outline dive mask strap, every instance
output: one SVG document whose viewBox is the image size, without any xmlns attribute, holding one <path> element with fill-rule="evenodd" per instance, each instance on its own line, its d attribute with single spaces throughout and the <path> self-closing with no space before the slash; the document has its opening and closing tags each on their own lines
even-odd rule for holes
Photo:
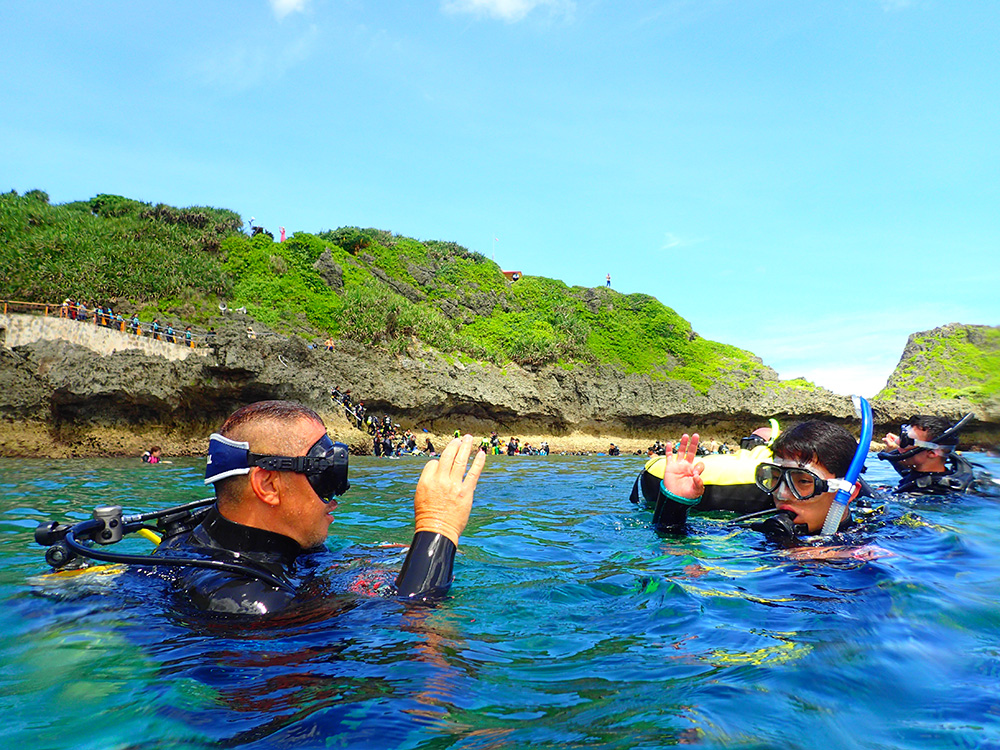
<svg viewBox="0 0 1000 750">
<path fill-rule="evenodd" d="M 229 477 L 248 474 L 250 470 L 249 453 L 249 443 L 244 441 L 235 441 L 217 433 L 212 433 L 209 440 L 209 447 L 204 484 L 208 485 Z"/>
</svg>

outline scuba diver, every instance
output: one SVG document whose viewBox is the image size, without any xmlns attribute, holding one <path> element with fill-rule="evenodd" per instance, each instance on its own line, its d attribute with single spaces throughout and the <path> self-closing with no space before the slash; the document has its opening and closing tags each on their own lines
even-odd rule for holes
<svg viewBox="0 0 1000 750">
<path fill-rule="evenodd" d="M 842 426 L 817 420 L 804 422 L 781 434 L 771 443 L 772 459 L 758 464 L 754 473 L 756 487 L 772 499 L 771 517 L 754 523 L 752 527 L 781 542 L 793 542 L 801 535 L 832 536 L 853 526 L 854 521 L 848 505 L 867 489 L 859 479 L 871 441 L 873 419 L 870 405 L 865 398 L 855 397 L 855 404 L 862 417 L 861 439 L 857 441 Z M 658 532 L 676 533 L 685 531 L 688 511 L 702 499 L 707 486 L 703 478 L 704 462 L 697 459 L 698 435 L 681 437 L 678 453 L 667 456 L 653 516 L 653 524 Z M 737 520 L 764 515 L 766 510 Z"/>
<path fill-rule="evenodd" d="M 770 496 L 759 488 L 755 481 L 755 470 L 760 463 L 772 459 L 771 444 L 780 434 L 778 422 L 771 418 L 769 427 L 762 427 L 740 440 L 740 449 L 732 453 L 707 455 L 699 461 L 705 466 L 700 475 L 704 486 L 704 494 L 693 509 L 699 511 L 733 511 L 744 514 L 762 511 L 773 507 Z M 651 507 L 656 504 L 667 458 L 662 455 L 653 455 L 634 482 L 629 501 L 637 504 L 643 499 L 646 506 Z"/>
<path fill-rule="evenodd" d="M 901 425 L 899 434 L 889 433 L 883 438 L 887 449 L 878 453 L 878 459 L 889 462 L 901 477 L 894 492 L 942 495 L 946 494 L 984 491 L 989 485 L 990 477 L 984 470 L 976 471 L 977 466 L 956 453 L 961 428 L 974 416 L 970 413 L 956 423 L 942 417 L 927 415 L 915 415 L 910 417 L 908 423 Z"/>
<path fill-rule="evenodd" d="M 324 548 L 337 498 L 349 489 L 347 445 L 332 442 L 320 417 L 306 406 L 285 400 L 253 403 L 236 411 L 210 439 L 205 482 L 215 487 L 215 498 L 140 516 L 124 516 L 120 505 L 96 508 L 92 519 L 68 527 L 54 522 L 40 524 L 34 538 L 48 548 L 45 559 L 56 569 L 67 566 L 78 557 L 143 566 L 166 566 L 180 570 L 175 579 L 178 589 L 199 609 L 222 613 L 262 614 L 280 611 L 296 603 L 304 583 L 298 573 L 309 566 L 308 556 Z M 426 463 L 415 490 L 415 535 L 393 589 L 396 597 L 425 602 L 445 596 L 450 585 L 458 540 L 469 518 L 475 487 L 485 463 L 485 454 L 478 452 L 466 474 L 466 465 L 473 448 L 471 435 L 451 442 L 437 459 Z M 159 542 L 156 555 L 128 555 L 112 553 L 93 546 L 116 543 L 129 532 L 138 532 Z M 156 535 L 147 522 L 157 520 Z"/>
<path fill-rule="evenodd" d="M 839 517 L 830 533 L 844 530 L 854 523 L 847 506 L 860 494 L 860 484 L 845 477 L 860 445 L 842 426 L 814 420 L 802 423 L 783 433 L 772 443 L 773 460 L 760 463 L 755 470 L 755 484 L 760 491 L 771 499 L 774 517 L 756 527 L 765 532 L 783 529 L 791 535 L 824 533 L 824 525 L 830 515 L 836 513 Z M 700 501 L 706 489 L 702 475 L 704 467 L 696 455 L 699 437 L 683 435 L 678 453 L 668 456 L 653 519 L 654 526 L 658 531 L 673 532 L 684 531 L 689 509 Z M 845 492 L 848 497 L 840 509 L 835 506 L 835 494 Z"/>
</svg>

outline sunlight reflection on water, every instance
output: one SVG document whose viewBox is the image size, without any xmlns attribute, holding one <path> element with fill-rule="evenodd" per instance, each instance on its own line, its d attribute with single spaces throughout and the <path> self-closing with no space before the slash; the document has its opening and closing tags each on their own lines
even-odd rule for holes
<svg viewBox="0 0 1000 750">
<path fill-rule="evenodd" d="M 649 529 L 650 513 L 627 503 L 628 490 L 643 461 L 638 457 L 490 458 L 459 554 L 451 599 L 435 608 L 411 610 L 394 601 L 332 593 L 293 616 L 237 627 L 177 610 L 157 576 L 132 574 L 56 586 L 31 584 L 46 568 L 31 533 L 39 520 L 86 518 L 94 505 L 118 501 L 134 512 L 204 498 L 200 461 L 153 467 L 122 460 L 54 461 L 0 460 L 1 625 L 8 636 L 0 646 L 0 708 L 9 720 L 0 730 L 4 746 L 64 747 L 68 736 L 76 747 L 242 746 L 517 747 L 654 747 L 696 741 L 705 746 L 767 747 L 866 747 L 986 746 L 1000 742 L 995 685 L 1000 671 L 1000 552 L 995 499 L 892 501 L 878 543 L 892 555 L 869 562 L 794 561 L 750 531 L 736 530 L 722 518 L 696 518 L 686 539 L 661 539 Z M 352 463 L 352 488 L 337 511 L 325 578 L 334 593 L 366 567 L 392 572 L 402 560 L 402 550 L 382 544 L 408 542 L 412 526 L 412 491 L 423 461 L 359 459 Z M 871 458 L 867 477 L 875 483 L 892 484 L 892 470 Z M 999 476 L 998 459 L 981 459 Z"/>
</svg>

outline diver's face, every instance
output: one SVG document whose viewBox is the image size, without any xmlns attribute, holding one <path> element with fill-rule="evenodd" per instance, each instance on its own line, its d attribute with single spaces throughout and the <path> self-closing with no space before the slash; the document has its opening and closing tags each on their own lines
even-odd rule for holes
<svg viewBox="0 0 1000 750">
<path fill-rule="evenodd" d="M 928 462 L 934 458 L 933 452 L 928 450 L 919 450 L 913 455 L 898 461 L 901 465 L 912 469 L 921 470 Z M 908 434 L 912 439 L 930 442 L 931 440 L 928 430 L 920 427 L 909 426 Z M 909 449 L 902 449 L 902 452 L 912 449 L 912 445 Z"/>
<path fill-rule="evenodd" d="M 782 480 L 772 496 L 776 509 L 788 511 L 795 514 L 793 521 L 796 525 L 805 525 L 811 534 L 820 533 L 835 496 L 835 491 L 824 492 L 804 500 L 798 499 L 788 486 L 788 481 Z M 806 463 L 791 459 L 775 457 L 773 462 L 780 466 L 804 469 L 820 480 L 835 479 L 834 475 L 816 460 Z M 809 495 L 809 488 L 799 485 L 799 495 Z"/>
<path fill-rule="evenodd" d="M 323 543 L 328 535 L 329 527 L 333 520 L 332 512 L 337 508 L 336 500 L 326 503 L 320 498 L 312 487 L 306 475 L 293 472 L 281 472 L 281 482 L 282 492 L 280 514 L 280 528 L 272 529 L 295 539 L 303 549 L 309 549 Z M 290 455 L 307 455 L 309 447 L 325 435 L 326 431 L 324 424 L 304 419 L 300 421 L 298 432 L 301 437 L 295 450 Z"/>
</svg>

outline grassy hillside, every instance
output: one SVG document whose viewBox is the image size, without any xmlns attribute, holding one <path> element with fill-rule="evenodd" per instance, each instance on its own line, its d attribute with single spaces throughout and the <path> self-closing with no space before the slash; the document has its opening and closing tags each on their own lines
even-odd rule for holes
<svg viewBox="0 0 1000 750">
<path fill-rule="evenodd" d="M 207 294 L 225 294 L 229 284 L 223 273 L 219 251 L 221 240 L 239 231 L 243 220 L 233 211 L 196 207 L 181 210 L 162 205 L 155 206 L 116 196 L 100 195 L 88 201 L 52 206 L 44 192 L 32 191 L 21 197 L 14 193 L 0 195 L 0 265 L 5 271 L 0 278 L 0 292 L 4 297 L 29 301 L 60 301 L 69 293 L 96 300 L 148 300 L 176 296 L 191 288 Z"/>
<path fill-rule="evenodd" d="M 606 288 L 569 287 L 558 280 L 529 276 L 509 283 L 495 263 L 454 243 L 416 240 L 379 230 L 348 227 L 319 234 L 297 233 L 281 244 L 266 233 L 244 235 L 240 216 L 230 211 L 200 207 L 177 209 L 102 194 L 89 201 L 52 206 L 43 192 L 33 191 L 20 197 L 15 192 L 0 196 L 0 264 L 4 269 L 0 297 L 30 301 L 59 301 L 69 294 L 124 309 L 179 310 L 202 323 L 223 299 L 232 308 L 245 306 L 251 315 L 275 329 L 322 338 L 332 335 L 399 352 L 419 341 L 452 355 L 520 365 L 604 363 L 628 372 L 684 380 L 703 392 L 718 379 L 738 386 L 770 371 L 748 352 L 700 338 L 676 312 L 646 294 L 623 295 Z M 790 383 L 788 387 L 812 387 L 806 383 Z"/>
<path fill-rule="evenodd" d="M 902 398 L 920 405 L 932 405 L 936 400 L 966 398 L 973 403 L 981 404 L 1000 396 L 1000 327 L 977 326 L 953 324 L 911 335 L 899 364 L 885 387 L 876 398 Z"/>
</svg>

